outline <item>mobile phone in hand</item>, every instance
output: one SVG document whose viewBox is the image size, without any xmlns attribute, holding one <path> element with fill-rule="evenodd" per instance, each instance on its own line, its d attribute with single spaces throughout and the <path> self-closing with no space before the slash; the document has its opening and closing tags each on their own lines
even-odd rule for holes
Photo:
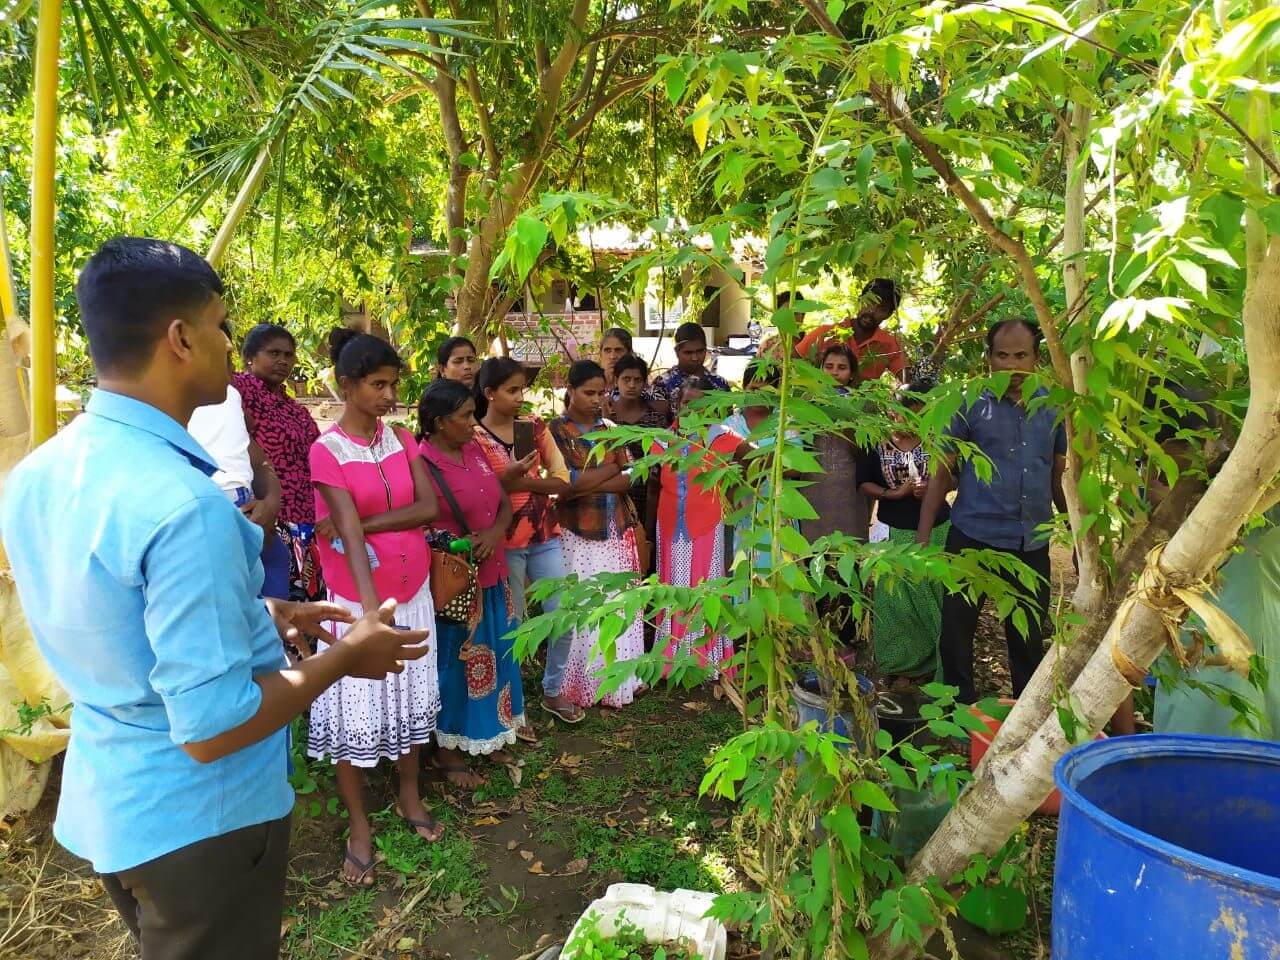
<svg viewBox="0 0 1280 960">
<path fill-rule="evenodd" d="M 534 426 L 532 422 L 527 420 L 516 420 L 513 425 L 514 439 L 514 458 L 519 461 L 534 452 Z"/>
</svg>

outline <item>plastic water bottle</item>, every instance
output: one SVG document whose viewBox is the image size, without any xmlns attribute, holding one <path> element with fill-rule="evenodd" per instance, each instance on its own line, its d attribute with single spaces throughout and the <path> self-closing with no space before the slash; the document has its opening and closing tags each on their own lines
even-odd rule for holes
<svg viewBox="0 0 1280 960">
<path fill-rule="evenodd" d="M 450 541 L 448 545 L 448 552 L 451 554 L 461 554 L 470 553 L 472 549 L 472 544 L 470 539 L 465 537 L 460 537 Z"/>
</svg>

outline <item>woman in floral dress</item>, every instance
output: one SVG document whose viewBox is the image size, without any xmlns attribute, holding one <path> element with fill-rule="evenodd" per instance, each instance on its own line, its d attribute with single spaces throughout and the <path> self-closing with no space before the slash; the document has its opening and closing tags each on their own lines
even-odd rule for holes
<svg viewBox="0 0 1280 960">
<path fill-rule="evenodd" d="M 591 458 L 598 441 L 592 435 L 614 425 L 600 415 L 607 391 L 603 369 L 591 360 L 580 360 L 569 371 L 566 413 L 552 422 L 549 428 L 569 469 L 571 488 L 557 503 L 566 570 L 584 580 L 602 573 L 630 573 L 640 576 L 641 567 L 635 532 L 639 524 L 627 494 L 630 487 L 629 457 L 625 450 L 613 450 L 598 461 Z M 598 648 L 598 631 L 575 629 L 560 694 L 583 708 L 598 703 L 617 708 L 630 704 L 642 683 L 632 675 L 616 691 L 601 697 L 599 672 L 607 662 L 635 660 L 644 653 L 643 619 L 638 615 L 617 637 L 610 656 Z"/>
</svg>

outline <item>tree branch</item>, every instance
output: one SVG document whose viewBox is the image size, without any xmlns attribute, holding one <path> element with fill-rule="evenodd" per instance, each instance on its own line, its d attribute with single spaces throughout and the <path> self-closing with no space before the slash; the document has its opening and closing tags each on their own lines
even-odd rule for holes
<svg viewBox="0 0 1280 960">
<path fill-rule="evenodd" d="M 569 124 L 565 131 L 565 140 L 570 141 L 574 139 L 586 129 L 597 115 L 624 97 L 647 86 L 652 78 L 648 76 L 637 76 L 620 82 L 608 91 L 601 90 L 594 101 L 574 120 Z"/>
</svg>

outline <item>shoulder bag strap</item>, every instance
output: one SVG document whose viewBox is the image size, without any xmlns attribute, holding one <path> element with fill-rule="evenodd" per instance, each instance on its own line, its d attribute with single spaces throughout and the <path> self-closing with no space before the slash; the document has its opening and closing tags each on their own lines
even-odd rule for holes
<svg viewBox="0 0 1280 960">
<path fill-rule="evenodd" d="M 464 536 L 470 536 L 471 532 L 466 522 L 465 517 L 439 467 L 427 457 L 422 457 L 432 474 L 444 497 L 448 503 Z"/>
</svg>

